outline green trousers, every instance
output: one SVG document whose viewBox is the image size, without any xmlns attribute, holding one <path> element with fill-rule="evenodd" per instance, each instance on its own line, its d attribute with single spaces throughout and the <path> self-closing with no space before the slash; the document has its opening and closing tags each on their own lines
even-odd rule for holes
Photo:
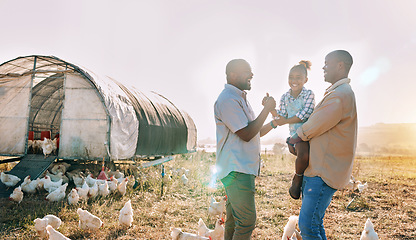
<svg viewBox="0 0 416 240">
<path fill-rule="evenodd" d="M 255 175 L 247 174 L 236 172 L 232 172 L 221 180 L 224 186 L 227 195 L 225 231 L 224 240 L 242 240 L 251 239 L 251 234 L 255 227 L 256 219 L 255 196 L 254 198 L 255 188 Z"/>
</svg>

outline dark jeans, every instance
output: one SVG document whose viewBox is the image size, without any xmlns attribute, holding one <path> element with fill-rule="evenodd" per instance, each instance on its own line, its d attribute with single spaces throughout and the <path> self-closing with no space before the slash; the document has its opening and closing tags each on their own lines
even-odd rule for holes
<svg viewBox="0 0 416 240">
<path fill-rule="evenodd" d="M 299 217 L 299 227 L 303 240 L 327 240 L 326 236 L 325 231 L 323 224 L 323 220 L 326 210 L 329 205 L 336 190 L 330 187 L 319 177 L 308 177 L 304 176 L 303 180 L 302 191 L 302 204 Z"/>
</svg>

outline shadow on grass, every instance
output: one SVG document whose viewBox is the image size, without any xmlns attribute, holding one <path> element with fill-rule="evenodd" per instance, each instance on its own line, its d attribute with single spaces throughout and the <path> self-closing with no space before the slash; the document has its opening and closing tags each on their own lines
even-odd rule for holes
<svg viewBox="0 0 416 240">
<path fill-rule="evenodd" d="M 91 231 L 79 229 L 76 229 L 71 235 L 67 236 L 68 238 L 73 239 L 90 239 L 93 235 L 93 233 Z"/>
<path fill-rule="evenodd" d="M 122 227 L 118 227 L 116 228 L 111 230 L 109 234 L 107 235 L 105 239 L 109 240 L 116 239 L 119 237 L 123 236 L 127 234 L 127 229 Z"/>
<path fill-rule="evenodd" d="M 347 210 L 349 211 L 360 212 L 367 211 L 371 209 L 371 207 L 368 203 L 365 198 L 360 195 L 356 194 L 358 195 L 354 195 L 353 197 L 346 207 Z"/>
</svg>

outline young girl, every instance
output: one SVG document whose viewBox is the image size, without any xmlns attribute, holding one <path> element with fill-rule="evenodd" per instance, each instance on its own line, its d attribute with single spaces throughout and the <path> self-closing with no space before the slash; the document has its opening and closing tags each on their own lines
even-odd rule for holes
<svg viewBox="0 0 416 240">
<path fill-rule="evenodd" d="M 288 83 L 290 87 L 289 91 L 282 95 L 280 102 L 279 110 L 274 110 L 271 112 L 273 116 L 273 120 L 271 124 L 273 128 L 286 124 L 289 124 L 289 130 L 291 136 L 296 133 L 297 128 L 301 126 L 309 117 L 313 111 L 315 105 L 314 94 L 311 90 L 304 89 L 304 84 L 308 81 L 307 72 L 310 68 L 312 62 L 303 60 L 299 62 L 299 64 L 292 67 L 289 73 Z M 299 199 L 300 197 L 303 174 L 309 163 L 309 142 L 302 142 L 298 143 L 293 146 L 289 145 L 289 149 L 291 153 L 297 156 L 295 164 L 296 171 L 292 180 L 292 184 L 289 190 L 290 196 L 295 199 Z"/>
</svg>

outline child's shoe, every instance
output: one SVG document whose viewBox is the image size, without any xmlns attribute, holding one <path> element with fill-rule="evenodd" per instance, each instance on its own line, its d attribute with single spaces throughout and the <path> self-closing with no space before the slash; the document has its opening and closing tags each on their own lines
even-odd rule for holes
<svg viewBox="0 0 416 240">
<path fill-rule="evenodd" d="M 294 199 L 299 199 L 301 194 L 301 190 L 303 178 L 303 175 L 299 174 L 295 174 L 292 180 L 292 184 L 290 188 L 289 189 L 289 195 Z"/>
</svg>

